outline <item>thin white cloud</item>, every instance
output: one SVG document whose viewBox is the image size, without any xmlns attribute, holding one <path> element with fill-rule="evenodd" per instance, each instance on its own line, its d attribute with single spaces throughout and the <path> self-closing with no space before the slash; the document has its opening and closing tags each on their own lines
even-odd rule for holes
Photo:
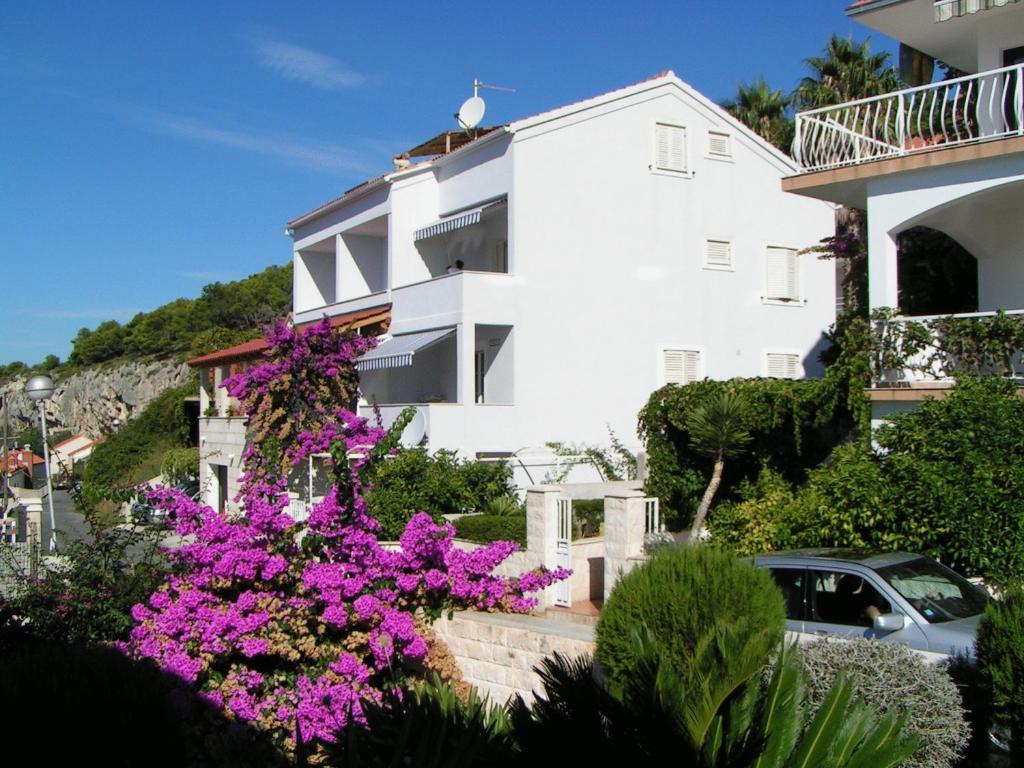
<svg viewBox="0 0 1024 768">
<path fill-rule="evenodd" d="M 365 174 L 373 172 L 373 167 L 364 160 L 361 153 L 334 144 L 310 142 L 279 135 L 261 134 L 215 126 L 192 117 L 142 108 L 126 107 L 118 110 L 130 119 L 155 132 L 198 142 L 222 146 L 272 157 L 291 165 L 334 174 Z"/>
<path fill-rule="evenodd" d="M 298 45 L 261 36 L 249 38 L 255 54 L 261 66 L 283 78 L 303 83 L 322 90 L 337 91 L 362 87 L 370 80 L 367 76 L 352 69 L 338 59 Z"/>
</svg>

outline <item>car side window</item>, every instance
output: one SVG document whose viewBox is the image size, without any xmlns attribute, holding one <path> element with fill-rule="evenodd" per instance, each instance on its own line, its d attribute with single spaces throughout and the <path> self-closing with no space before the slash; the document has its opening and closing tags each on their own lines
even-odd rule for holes
<svg viewBox="0 0 1024 768">
<path fill-rule="evenodd" d="M 792 568 L 772 567 L 770 572 L 776 584 L 782 592 L 786 607 L 786 619 L 803 620 L 805 616 L 804 610 L 805 596 L 806 570 L 801 568 Z"/>
<path fill-rule="evenodd" d="M 892 611 L 891 604 L 866 580 L 854 574 L 825 570 L 814 570 L 811 577 L 813 586 L 811 608 L 812 620 L 836 624 L 871 627 L 875 616 Z"/>
</svg>

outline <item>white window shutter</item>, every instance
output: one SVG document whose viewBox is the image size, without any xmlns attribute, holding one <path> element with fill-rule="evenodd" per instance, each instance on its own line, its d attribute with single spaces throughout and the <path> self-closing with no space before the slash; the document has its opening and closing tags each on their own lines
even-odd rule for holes
<svg viewBox="0 0 1024 768">
<path fill-rule="evenodd" d="M 678 172 L 686 172 L 685 127 L 659 123 L 656 126 L 656 151 L 655 164 L 657 169 Z"/>
<path fill-rule="evenodd" d="M 729 134 L 709 131 L 708 135 L 709 149 L 709 154 L 724 157 L 731 157 L 731 137 Z"/>
<path fill-rule="evenodd" d="M 665 384 L 685 385 L 699 379 L 700 352 L 694 350 L 672 349 L 664 349 L 663 354 L 663 379 Z"/>
<path fill-rule="evenodd" d="M 731 267 L 731 243 L 727 241 L 706 240 L 706 265 L 717 267 Z"/>
<path fill-rule="evenodd" d="M 800 374 L 799 356 L 795 354 L 779 353 L 767 353 L 767 374 L 768 378 L 790 379 L 798 378 Z"/>
<path fill-rule="evenodd" d="M 799 276 L 796 252 L 792 249 L 770 247 L 767 251 L 767 261 L 766 298 L 775 300 L 796 301 L 800 298 Z"/>
</svg>

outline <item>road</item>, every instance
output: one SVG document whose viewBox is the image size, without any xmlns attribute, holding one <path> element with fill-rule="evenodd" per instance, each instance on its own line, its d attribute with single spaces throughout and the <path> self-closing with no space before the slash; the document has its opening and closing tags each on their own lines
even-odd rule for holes
<svg viewBox="0 0 1024 768">
<path fill-rule="evenodd" d="M 58 550 L 62 550 L 69 541 L 88 539 L 88 527 L 82 514 L 76 511 L 72 497 L 67 491 L 54 490 L 54 517 L 57 534 Z M 43 507 L 41 541 L 44 551 L 49 540 L 50 526 L 49 507 L 44 498 Z"/>
</svg>

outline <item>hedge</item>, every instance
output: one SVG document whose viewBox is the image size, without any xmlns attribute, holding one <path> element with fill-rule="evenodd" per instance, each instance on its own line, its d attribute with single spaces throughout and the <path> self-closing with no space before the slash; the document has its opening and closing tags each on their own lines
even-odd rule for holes
<svg viewBox="0 0 1024 768">
<path fill-rule="evenodd" d="M 471 515 L 460 518 L 455 522 L 456 534 L 457 538 L 480 543 L 488 543 L 499 540 L 514 541 L 525 547 L 526 543 L 526 516 L 490 515 L 484 515 Z"/>
</svg>

